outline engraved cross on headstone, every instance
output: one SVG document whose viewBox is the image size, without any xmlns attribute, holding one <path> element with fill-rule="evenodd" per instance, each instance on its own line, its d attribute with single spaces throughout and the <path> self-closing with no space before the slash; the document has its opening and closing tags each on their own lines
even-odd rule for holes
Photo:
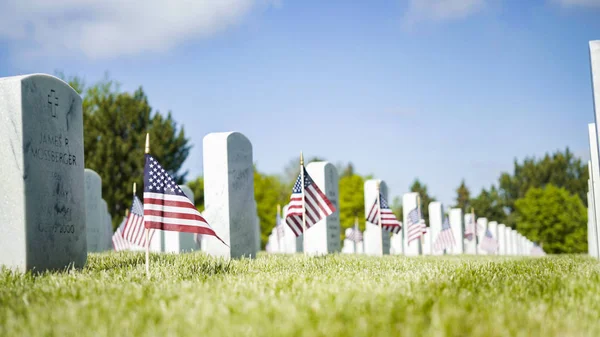
<svg viewBox="0 0 600 337">
<path fill-rule="evenodd" d="M 52 117 L 56 117 L 56 109 L 58 106 L 58 98 L 56 95 L 56 94 L 55 90 L 51 89 L 50 93 L 48 95 L 48 103 L 50 104 L 51 108 L 51 113 Z"/>
</svg>

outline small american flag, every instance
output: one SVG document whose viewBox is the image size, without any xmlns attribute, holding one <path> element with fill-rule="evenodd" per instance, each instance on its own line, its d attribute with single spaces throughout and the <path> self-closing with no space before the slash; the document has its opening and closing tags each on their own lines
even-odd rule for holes
<svg viewBox="0 0 600 337">
<path fill-rule="evenodd" d="M 486 231 L 481 243 L 480 244 L 480 248 L 486 251 L 491 254 L 495 253 L 498 248 L 498 244 L 496 239 L 494 239 L 492 234 L 489 229 L 486 229 Z"/>
<path fill-rule="evenodd" d="M 335 212 L 335 208 L 327 197 L 321 191 L 308 174 L 304 166 L 302 168 L 304 176 L 304 199 L 305 203 L 303 205 L 301 175 L 300 173 L 294 186 L 285 218 L 287 224 L 292 230 L 297 238 L 303 233 L 303 228 L 302 224 L 303 218 L 303 209 L 306 217 L 305 221 L 306 229 L 308 229 L 320 220 Z"/>
<path fill-rule="evenodd" d="M 437 251 L 441 251 L 445 249 L 448 249 L 452 247 L 456 244 L 455 239 L 452 232 L 448 217 L 446 217 L 442 225 L 442 229 L 438 235 L 434 244 L 434 249 Z"/>
<path fill-rule="evenodd" d="M 471 216 L 468 223 L 466 224 L 465 231 L 464 235 L 467 240 L 472 241 L 474 236 L 477 236 L 479 231 L 483 229 L 480 224 L 476 223 L 475 218 L 474 216 Z"/>
<path fill-rule="evenodd" d="M 418 207 L 409 212 L 407 222 L 407 242 L 410 243 L 411 241 L 419 239 L 422 235 L 426 233 L 427 226 L 426 226 L 424 221 L 421 217 L 421 213 Z"/>
<path fill-rule="evenodd" d="M 145 227 L 149 228 L 214 236 L 225 244 L 225 242 L 217 235 L 194 205 L 194 204 L 183 192 L 174 180 L 163 167 L 159 164 L 157 160 L 147 153 L 144 174 L 144 217 Z"/>
<path fill-rule="evenodd" d="M 535 243 L 534 243 L 530 253 L 531 253 L 532 256 L 545 256 L 546 254 L 542 248 L 538 245 Z"/>
<path fill-rule="evenodd" d="M 114 250 L 117 251 L 129 250 L 133 245 L 128 241 L 124 238 L 122 233 L 126 223 L 127 218 L 124 218 L 123 220 L 115 232 L 112 237 L 112 241 Z"/>
<path fill-rule="evenodd" d="M 381 223 L 382 229 L 392 233 L 397 234 L 401 231 L 402 227 L 400 223 L 390 208 L 387 202 L 381 193 L 379 195 L 380 205 L 377 204 L 377 198 L 374 202 L 366 218 L 367 221 L 375 225 L 379 225 L 379 212 L 381 209 Z"/>
<path fill-rule="evenodd" d="M 145 247 L 146 243 L 145 231 L 144 222 L 144 209 L 142 204 L 138 197 L 134 196 L 131 209 L 128 216 L 122 233 L 122 237 L 127 241 L 133 244 L 138 246 Z M 150 241 L 154 234 L 154 230 L 150 230 Z"/>
<path fill-rule="evenodd" d="M 363 239 L 363 235 L 362 233 L 357 226 L 354 226 L 354 227 L 350 229 L 350 233 L 346 236 L 346 239 L 350 240 L 357 243 L 361 242 Z"/>
</svg>

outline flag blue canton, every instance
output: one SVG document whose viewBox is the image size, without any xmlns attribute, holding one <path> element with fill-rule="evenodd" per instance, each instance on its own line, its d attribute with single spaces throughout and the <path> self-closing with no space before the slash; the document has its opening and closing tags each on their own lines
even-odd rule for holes
<svg viewBox="0 0 600 337">
<path fill-rule="evenodd" d="M 313 182 L 311 178 L 308 174 L 305 168 L 303 166 L 304 174 L 304 187 L 305 189 L 309 187 Z M 301 175 L 299 175 L 293 188 L 293 193 L 300 193 L 302 192 L 301 187 Z"/>
<path fill-rule="evenodd" d="M 420 213 L 418 208 L 414 208 L 416 209 L 411 210 L 408 215 L 408 219 L 410 224 L 414 224 L 418 223 L 421 219 Z"/>
<path fill-rule="evenodd" d="M 167 194 L 185 196 L 185 195 L 178 185 L 172 178 L 168 172 L 159 164 L 157 160 L 150 155 L 146 153 L 146 161 L 144 173 L 144 191 L 147 192 Z"/>
<path fill-rule="evenodd" d="M 383 209 L 389 209 L 389 206 L 387 202 L 381 193 L 380 194 L 380 208 Z"/>
<path fill-rule="evenodd" d="M 445 230 L 451 229 L 450 224 L 448 217 L 446 217 L 442 225 L 442 231 Z"/>
<path fill-rule="evenodd" d="M 137 196 L 134 196 L 134 198 L 132 206 L 130 211 L 131 213 L 139 216 L 143 216 L 144 212 L 143 210 L 143 206 L 141 202 Z"/>
</svg>

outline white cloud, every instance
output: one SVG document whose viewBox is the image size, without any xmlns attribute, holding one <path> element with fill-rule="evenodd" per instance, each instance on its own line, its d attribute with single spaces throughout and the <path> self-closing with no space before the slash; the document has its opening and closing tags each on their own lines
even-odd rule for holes
<svg viewBox="0 0 600 337">
<path fill-rule="evenodd" d="M 404 21 L 405 25 L 410 26 L 422 22 L 440 22 L 461 19 L 466 17 L 479 11 L 485 7 L 485 0 L 409 0 L 407 12 L 404 17 Z"/>
<path fill-rule="evenodd" d="M 22 54 L 43 55 L 49 53 L 81 53 L 90 58 L 106 58 L 147 52 L 164 51 L 190 39 L 207 37 L 241 21 L 250 11 L 259 5 L 270 4 L 270 0 L 94 0 L 0 0 L 0 39 L 9 39 Z"/>
<path fill-rule="evenodd" d="M 597 6 L 595 7 L 600 7 L 600 0 L 551 0 L 554 2 L 566 7 L 572 7 L 576 6 L 587 7 L 592 7 Z"/>
</svg>

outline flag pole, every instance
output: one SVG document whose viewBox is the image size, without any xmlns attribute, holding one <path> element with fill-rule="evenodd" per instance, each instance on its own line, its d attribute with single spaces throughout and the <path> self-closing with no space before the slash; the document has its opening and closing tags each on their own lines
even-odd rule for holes
<svg viewBox="0 0 600 337">
<path fill-rule="evenodd" d="M 146 252 L 145 256 L 146 268 L 146 273 L 148 278 L 150 278 L 149 259 L 149 246 L 150 242 L 149 237 L 149 230 L 145 225 L 145 234 L 146 238 L 145 247 Z M 150 138 L 149 133 L 146 134 L 145 149 L 145 153 L 148 154 L 150 153 Z"/>
<path fill-rule="evenodd" d="M 381 217 L 381 205 L 380 194 L 381 196 L 380 189 L 380 181 L 377 181 L 377 197 L 378 217 L 378 224 L 381 232 L 379 237 L 380 241 L 380 249 L 381 247 L 380 253 L 382 257 L 383 255 L 383 233 Z"/>
<path fill-rule="evenodd" d="M 301 179 L 300 186 L 301 184 L 302 206 L 302 230 L 303 252 L 306 256 L 306 242 L 305 238 L 306 234 L 306 220 L 305 222 L 306 214 L 305 200 L 304 179 L 305 181 L 304 172 L 304 160 L 302 151 L 301 150 L 300 157 L 300 171 Z"/>
<path fill-rule="evenodd" d="M 357 235 L 358 231 L 358 218 L 359 217 L 355 216 L 354 226 L 354 230 L 355 238 L 353 241 L 354 241 L 354 253 L 357 254 L 357 250 L 358 244 L 356 240 Z"/>
<path fill-rule="evenodd" d="M 280 229 L 279 228 L 275 228 L 277 234 L 279 253 L 283 253 L 282 249 L 280 233 Z M 280 204 L 277 204 L 277 214 L 278 222 L 282 221 L 281 220 L 281 208 Z M 280 227 L 283 224 L 279 224 Z M 276 225 L 277 227 L 277 224 Z"/>
<path fill-rule="evenodd" d="M 478 232 L 477 223 L 475 217 L 474 209 L 472 206 L 472 213 L 471 211 L 472 217 L 473 229 L 473 233 L 475 245 L 475 255 L 478 255 Z"/>
</svg>

